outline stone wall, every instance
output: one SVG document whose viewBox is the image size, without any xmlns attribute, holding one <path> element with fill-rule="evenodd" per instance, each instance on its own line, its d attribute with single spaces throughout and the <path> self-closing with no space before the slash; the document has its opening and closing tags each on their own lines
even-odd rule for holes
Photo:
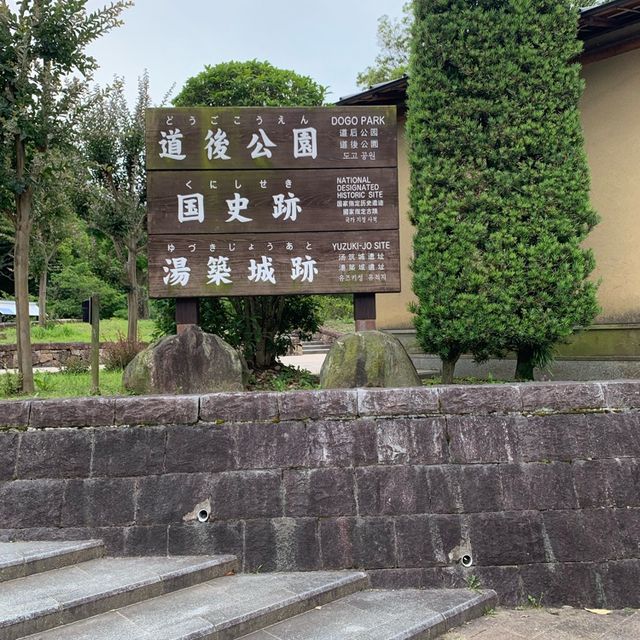
<svg viewBox="0 0 640 640">
<path fill-rule="evenodd" d="M 32 362 L 34 367 L 53 368 L 59 368 L 64 367 L 70 357 L 79 358 L 89 366 L 92 346 L 88 343 L 38 343 L 32 345 Z M 17 348 L 15 344 L 0 344 L 0 370 L 17 368 Z M 105 349 L 110 343 L 103 341 L 100 345 L 100 362 L 104 362 Z M 139 342 L 140 347 L 147 344 Z"/>
<path fill-rule="evenodd" d="M 102 398 L 0 402 L 0 539 L 102 537 L 115 554 L 190 553 L 236 553 L 245 571 L 360 567 L 369 570 L 375 586 L 459 586 L 471 581 L 497 590 L 504 604 L 542 597 L 544 602 L 605 607 L 640 606 L 640 381 L 600 383 L 545 383 L 382 390 L 347 390 L 316 392 L 215 394 L 206 396 Z M 212 513 L 209 522 L 197 522 L 197 512 L 205 509 Z"/>
<path fill-rule="evenodd" d="M 33 366 L 58 368 L 63 366 L 70 357 L 80 358 L 89 364 L 90 358 L 91 345 L 87 343 L 39 343 L 32 345 L 32 360 Z M 15 344 L 0 344 L 0 369 L 8 369 L 17 368 L 17 348 Z M 101 343 L 101 356 L 102 358 L 105 343 Z"/>
</svg>

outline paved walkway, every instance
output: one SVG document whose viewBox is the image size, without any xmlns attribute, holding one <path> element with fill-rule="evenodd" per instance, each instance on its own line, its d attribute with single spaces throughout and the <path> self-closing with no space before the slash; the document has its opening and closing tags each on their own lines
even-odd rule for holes
<svg viewBox="0 0 640 640">
<path fill-rule="evenodd" d="M 295 356 L 282 356 L 278 359 L 285 365 L 308 370 L 311 373 L 315 375 L 319 375 L 322 364 L 327 354 L 322 353 L 320 354 L 311 354 Z"/>
<path fill-rule="evenodd" d="M 640 640 L 640 610 L 629 609 L 613 611 L 607 615 L 598 615 L 585 610 L 568 607 L 556 608 L 498 609 L 494 612 L 449 632 L 442 637 L 446 640 Z"/>
</svg>

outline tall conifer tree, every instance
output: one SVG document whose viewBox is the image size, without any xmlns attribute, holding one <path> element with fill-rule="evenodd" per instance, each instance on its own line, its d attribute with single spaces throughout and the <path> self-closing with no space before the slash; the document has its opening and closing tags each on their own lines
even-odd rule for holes
<svg viewBox="0 0 640 640">
<path fill-rule="evenodd" d="M 534 366 L 548 359 L 555 343 L 567 337 L 575 328 L 588 325 L 597 313 L 596 285 L 586 279 L 594 268 L 593 254 L 580 245 L 598 218 L 589 203 L 589 178 L 578 109 L 583 86 L 576 57 L 582 47 L 576 36 L 578 15 L 571 0 L 415 0 L 410 69 L 408 130 L 410 141 L 412 219 L 417 229 L 414 244 L 415 325 L 422 348 L 443 358 L 443 377 L 450 382 L 458 356 L 469 351 L 479 360 L 511 350 L 518 352 L 516 378 L 532 379 Z"/>
</svg>

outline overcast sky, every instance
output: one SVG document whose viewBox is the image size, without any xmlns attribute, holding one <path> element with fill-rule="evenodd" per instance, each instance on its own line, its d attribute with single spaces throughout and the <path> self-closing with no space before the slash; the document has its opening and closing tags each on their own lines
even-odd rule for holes
<svg viewBox="0 0 640 640">
<path fill-rule="evenodd" d="M 356 74 L 374 62 L 377 51 L 377 19 L 384 14 L 399 18 L 404 0 L 136 0 L 135 5 L 123 13 L 124 25 L 108 34 L 92 45 L 89 50 L 101 66 L 94 79 L 101 84 L 110 82 L 115 74 L 125 77 L 128 95 L 134 97 L 137 78 L 145 68 L 149 70 L 153 100 L 158 102 L 174 82 L 178 91 L 187 78 L 203 70 L 204 66 L 231 60 L 267 60 L 276 66 L 293 70 L 329 87 L 329 102 L 357 91 Z M 105 0 L 89 0 L 86 7 L 91 10 L 105 5 Z"/>
</svg>

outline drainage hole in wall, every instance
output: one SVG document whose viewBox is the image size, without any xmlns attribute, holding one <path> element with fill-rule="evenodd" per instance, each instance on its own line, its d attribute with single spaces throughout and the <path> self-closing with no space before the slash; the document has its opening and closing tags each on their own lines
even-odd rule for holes
<svg viewBox="0 0 640 640">
<path fill-rule="evenodd" d="M 462 566 L 466 568 L 472 567 L 473 563 L 473 559 L 471 555 L 466 554 L 462 556 L 461 561 Z"/>
</svg>

